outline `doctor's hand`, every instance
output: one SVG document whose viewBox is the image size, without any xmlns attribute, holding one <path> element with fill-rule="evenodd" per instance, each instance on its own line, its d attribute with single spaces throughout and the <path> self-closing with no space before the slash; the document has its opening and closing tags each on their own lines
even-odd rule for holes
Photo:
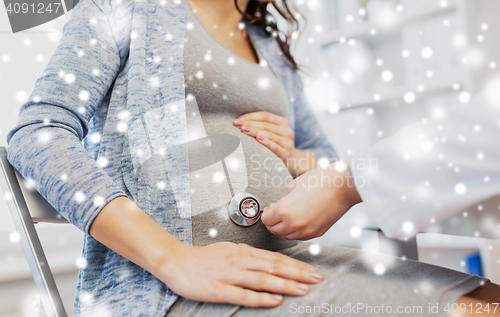
<svg viewBox="0 0 500 317">
<path fill-rule="evenodd" d="M 287 189 L 279 201 L 265 208 L 261 218 L 263 223 L 271 233 L 282 236 L 286 239 L 293 240 L 307 240 L 321 236 L 353 206 L 362 201 L 355 187 L 349 172 L 347 161 L 340 161 L 325 168 L 317 168 L 302 175 L 288 184 Z"/>
<path fill-rule="evenodd" d="M 245 114 L 234 120 L 233 125 L 241 130 L 241 132 L 252 137 L 275 153 L 283 162 L 287 167 L 293 177 L 296 177 L 318 166 L 316 157 L 311 152 L 304 150 L 295 148 L 294 132 L 291 128 L 287 118 L 265 111 L 259 111 Z"/>
<path fill-rule="evenodd" d="M 176 251 L 170 254 L 161 270 L 161 276 L 156 276 L 162 281 L 175 293 L 188 299 L 205 302 L 224 303 L 254 307 L 272 307 L 277 306 L 281 303 L 283 298 L 281 294 L 300 296 L 307 294 L 309 290 L 308 284 L 316 284 L 324 278 L 315 268 L 310 265 L 279 253 L 255 248 L 244 244 L 236 244 L 228 242 L 219 242 L 201 247 L 182 244 Z"/>
</svg>

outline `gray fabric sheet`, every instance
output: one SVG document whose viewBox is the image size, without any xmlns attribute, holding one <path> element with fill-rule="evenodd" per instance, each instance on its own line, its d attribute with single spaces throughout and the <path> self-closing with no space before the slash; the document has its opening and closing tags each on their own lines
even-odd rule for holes
<svg viewBox="0 0 500 317">
<path fill-rule="evenodd" d="M 173 305 L 165 317 L 214 317 L 235 316 L 239 317 L 254 316 L 264 317 L 271 316 L 321 316 L 325 315 L 340 316 L 449 316 L 446 307 L 450 308 L 462 294 L 466 294 L 485 283 L 487 279 L 432 265 L 385 255 L 364 252 L 348 248 L 332 247 L 322 247 L 318 255 L 312 255 L 309 251 L 311 243 L 300 243 L 293 247 L 280 251 L 282 253 L 311 264 L 320 270 L 326 278 L 318 284 L 312 285 L 310 293 L 303 297 L 285 296 L 281 305 L 273 308 L 251 308 L 234 305 L 197 302 L 180 297 Z M 379 268 L 378 274 L 382 272 L 381 267 L 385 268 L 385 272 L 379 276 L 374 269 Z"/>
</svg>

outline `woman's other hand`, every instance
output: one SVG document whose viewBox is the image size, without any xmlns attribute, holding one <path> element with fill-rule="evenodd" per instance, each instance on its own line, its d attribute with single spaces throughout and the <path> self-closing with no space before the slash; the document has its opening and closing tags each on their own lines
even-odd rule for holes
<svg viewBox="0 0 500 317">
<path fill-rule="evenodd" d="M 241 116 L 234 120 L 233 125 L 241 130 L 242 133 L 254 137 L 257 141 L 265 146 L 275 153 L 283 162 L 288 168 L 294 178 L 308 171 L 317 167 L 317 160 L 311 152 L 304 150 L 296 149 L 294 141 L 294 132 L 291 128 L 287 118 L 265 111 L 259 111 L 246 114 Z"/>
<path fill-rule="evenodd" d="M 259 249 L 243 244 L 236 244 L 228 242 L 220 242 L 201 247 L 184 245 L 173 254 L 169 254 L 158 277 L 175 293 L 186 298 L 197 301 L 219 303 L 225 303 L 253 307 L 271 307 L 278 306 L 282 301 L 282 294 L 300 296 L 307 294 L 309 290 L 308 283 L 318 283 L 324 278 L 315 268 L 310 265 L 279 253 Z"/>
</svg>

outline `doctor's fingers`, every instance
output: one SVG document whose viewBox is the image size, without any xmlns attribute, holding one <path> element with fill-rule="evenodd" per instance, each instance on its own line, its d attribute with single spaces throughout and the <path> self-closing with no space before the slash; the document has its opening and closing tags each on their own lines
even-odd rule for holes
<svg viewBox="0 0 500 317">
<path fill-rule="evenodd" d="M 272 226 L 266 226 L 266 227 L 268 230 L 269 231 L 275 235 L 284 236 L 289 234 L 293 232 L 290 228 L 285 222 L 282 221 Z"/>
<path fill-rule="evenodd" d="M 282 221 L 283 220 L 282 216 L 284 216 L 278 212 L 278 208 L 279 202 L 271 206 L 265 207 L 262 214 L 261 219 L 264 225 L 268 226 L 272 226 Z"/>
<path fill-rule="evenodd" d="M 270 206 L 264 208 L 261 218 L 264 225 L 269 226 L 273 226 L 282 221 L 290 220 L 297 210 L 302 210 L 297 206 L 301 206 L 302 201 L 299 199 L 297 199 L 297 195 L 293 193 L 294 187 L 290 186 L 285 192 L 280 200 Z"/>
</svg>

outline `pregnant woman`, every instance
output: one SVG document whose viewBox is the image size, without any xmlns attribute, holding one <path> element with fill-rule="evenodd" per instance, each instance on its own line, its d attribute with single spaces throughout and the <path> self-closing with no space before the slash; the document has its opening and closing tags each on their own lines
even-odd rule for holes
<svg viewBox="0 0 500 317">
<path fill-rule="evenodd" d="M 249 0 L 142 0 L 82 0 L 75 7 L 57 49 L 27 102 L 21 108 L 19 122 L 7 137 L 9 160 L 66 219 L 85 232 L 83 256 L 88 264 L 80 268 L 74 311 L 74 316 L 253 316 L 256 312 L 267 316 L 286 315 L 316 306 L 346 309 L 346 305 L 362 303 L 372 309 L 358 310 L 352 315 L 373 316 L 373 309 L 391 306 L 383 315 L 405 315 L 397 307 L 421 307 L 421 315 L 447 316 L 446 306 L 463 300 L 475 290 L 490 289 L 492 284 L 481 278 L 417 262 L 341 248 L 323 248 L 309 252 L 310 244 L 285 239 L 270 233 L 260 221 L 249 227 L 238 226 L 228 216 L 227 205 L 232 196 L 243 190 L 258 196 L 263 207 L 278 200 L 291 179 L 317 166 L 319 160 L 333 161 L 337 156 L 304 101 L 303 91 L 289 47 L 267 11 L 268 2 Z M 293 25 L 295 19 L 284 2 L 279 2 L 278 13 Z M 428 306 L 439 305 L 439 311 L 430 313 Z"/>
</svg>

